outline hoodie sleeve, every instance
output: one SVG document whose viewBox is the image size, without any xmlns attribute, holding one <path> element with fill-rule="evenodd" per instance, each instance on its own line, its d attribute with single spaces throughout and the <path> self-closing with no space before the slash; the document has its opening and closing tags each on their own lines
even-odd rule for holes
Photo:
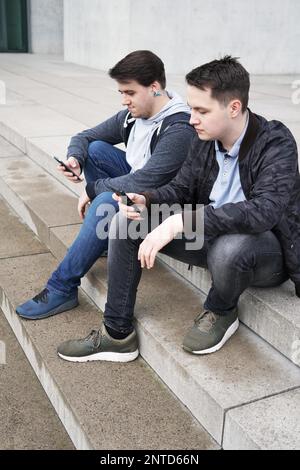
<svg viewBox="0 0 300 470">
<path fill-rule="evenodd" d="M 195 134 L 194 129 L 187 123 L 176 123 L 171 126 L 162 133 L 159 139 L 151 157 L 143 168 L 132 173 L 115 178 L 111 178 L 101 179 L 93 183 L 87 185 L 86 190 L 88 195 L 92 199 L 102 192 L 118 190 L 126 192 L 134 192 L 138 193 L 164 185 L 174 177 L 186 158 L 192 140 Z"/>
<path fill-rule="evenodd" d="M 67 153 L 67 158 L 74 157 L 77 159 L 82 169 L 88 156 L 88 150 L 89 144 L 95 141 L 101 140 L 111 144 L 116 145 L 123 142 L 122 128 L 127 112 L 128 111 L 120 111 L 120 112 L 93 128 L 84 131 L 71 138 Z"/>
</svg>

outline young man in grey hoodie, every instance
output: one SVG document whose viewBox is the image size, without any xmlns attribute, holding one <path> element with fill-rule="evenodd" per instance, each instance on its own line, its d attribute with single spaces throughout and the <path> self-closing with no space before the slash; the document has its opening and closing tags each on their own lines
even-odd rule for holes
<svg viewBox="0 0 300 470">
<path fill-rule="evenodd" d="M 42 292 L 32 299 L 17 307 L 16 312 L 23 318 L 35 320 L 45 318 L 73 308 L 78 305 L 78 287 L 82 278 L 101 255 L 107 249 L 109 224 L 118 209 L 118 203 L 111 197 L 115 191 L 132 192 L 136 193 L 157 188 L 167 183 L 176 175 L 187 155 L 190 144 L 195 134 L 194 130 L 189 124 L 190 115 L 189 109 L 177 94 L 166 90 L 166 82 L 164 64 L 156 55 L 149 51 L 135 51 L 116 64 L 109 72 L 110 77 L 117 81 L 118 89 L 122 96 L 122 104 L 128 108 L 118 113 L 106 121 L 73 137 L 70 142 L 66 164 L 78 176 L 74 176 L 62 167 L 58 168 L 67 179 L 75 183 L 82 181 L 81 173 L 84 172 L 87 185 L 79 199 L 78 210 L 83 222 L 80 232 L 61 263 L 51 276 Z M 126 144 L 126 151 L 122 151 L 114 146 L 121 143 Z M 90 208 L 85 216 L 86 207 Z"/>
</svg>

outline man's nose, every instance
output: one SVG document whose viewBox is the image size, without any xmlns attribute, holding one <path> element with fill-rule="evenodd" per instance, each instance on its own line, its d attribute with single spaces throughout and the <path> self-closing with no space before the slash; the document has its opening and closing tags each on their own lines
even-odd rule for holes
<svg viewBox="0 0 300 470">
<path fill-rule="evenodd" d="M 189 123 L 190 121 L 190 125 L 193 125 L 200 124 L 200 121 L 199 117 L 195 117 L 195 116 L 192 111 L 191 115 Z"/>
<path fill-rule="evenodd" d="M 122 105 L 124 106 L 128 106 L 130 104 L 130 100 L 129 97 L 124 96 L 122 100 Z"/>
</svg>

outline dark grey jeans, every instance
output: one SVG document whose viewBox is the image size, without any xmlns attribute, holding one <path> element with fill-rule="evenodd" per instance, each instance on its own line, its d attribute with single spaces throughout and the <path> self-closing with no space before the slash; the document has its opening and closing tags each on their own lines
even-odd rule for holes
<svg viewBox="0 0 300 470">
<path fill-rule="evenodd" d="M 280 244 L 273 232 L 269 231 L 259 234 L 236 234 L 219 236 L 213 243 L 198 250 L 186 250 L 186 239 L 176 239 L 164 247 L 162 253 L 188 264 L 208 268 L 212 278 L 212 285 L 203 307 L 219 315 L 224 315 L 237 306 L 240 295 L 248 286 L 265 287 L 273 287 L 279 285 L 288 278 L 285 268 Z M 111 227 L 111 234 L 116 234 L 116 238 L 109 239 L 108 268 L 108 293 L 104 316 L 105 324 L 115 330 L 125 333 L 133 331 L 133 320 L 137 289 L 141 276 L 142 271 L 138 256 L 139 247 L 143 239 L 139 238 L 135 240 L 129 237 L 122 239 L 119 234 L 125 233 L 129 222 L 122 214 L 118 214 L 114 217 Z"/>
</svg>

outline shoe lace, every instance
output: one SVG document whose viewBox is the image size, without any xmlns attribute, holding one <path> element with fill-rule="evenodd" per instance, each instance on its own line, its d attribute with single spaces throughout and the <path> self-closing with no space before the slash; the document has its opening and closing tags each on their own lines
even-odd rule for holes
<svg viewBox="0 0 300 470">
<path fill-rule="evenodd" d="M 204 311 L 199 314 L 195 319 L 195 323 L 198 328 L 200 331 L 208 333 L 216 322 L 218 320 L 217 319 L 214 313 L 210 311 Z"/>
<path fill-rule="evenodd" d="M 46 287 L 45 289 L 33 298 L 33 301 L 37 303 L 41 302 L 43 303 L 47 303 L 47 299 L 49 291 Z"/>
<path fill-rule="evenodd" d="M 102 335 L 100 330 L 92 330 L 86 338 L 83 340 L 87 342 L 91 340 L 93 343 L 95 347 L 99 347 L 101 342 Z"/>
</svg>

